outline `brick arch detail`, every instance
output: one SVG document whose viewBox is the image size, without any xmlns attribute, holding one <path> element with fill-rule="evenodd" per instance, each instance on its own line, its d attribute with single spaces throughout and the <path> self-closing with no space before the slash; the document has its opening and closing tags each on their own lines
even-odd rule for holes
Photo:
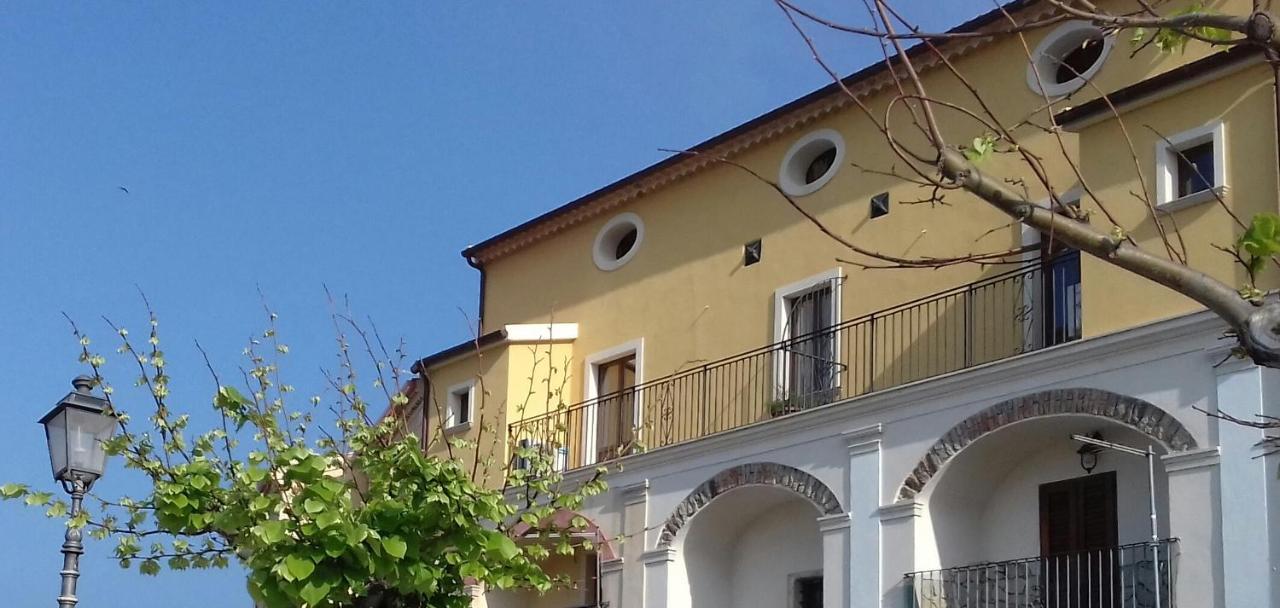
<svg viewBox="0 0 1280 608">
<path fill-rule="evenodd" d="M 1197 444 L 1190 432 L 1171 414 L 1144 400 L 1099 389 L 1073 388 L 1049 390 L 1025 395 L 995 404 L 967 418 L 954 426 L 935 442 L 901 484 L 896 495 L 898 501 L 914 499 L 927 485 L 945 463 L 974 441 L 1011 424 L 1038 417 L 1062 415 L 1082 415 L 1100 417 L 1126 425 L 1158 441 L 1169 453 L 1197 448 Z"/>
<path fill-rule="evenodd" d="M 807 500 L 823 515 L 832 515 L 844 512 L 835 493 L 823 482 L 806 472 L 791 466 L 775 463 L 761 462 L 740 465 L 725 469 L 701 484 L 682 500 L 665 522 L 659 537 L 658 547 L 670 547 L 691 518 L 716 498 L 735 489 L 750 486 L 773 486 L 787 489 Z"/>
</svg>

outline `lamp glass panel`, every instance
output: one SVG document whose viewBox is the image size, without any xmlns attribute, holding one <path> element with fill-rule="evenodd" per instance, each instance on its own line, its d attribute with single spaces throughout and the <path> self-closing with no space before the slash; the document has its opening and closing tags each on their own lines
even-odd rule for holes
<svg viewBox="0 0 1280 608">
<path fill-rule="evenodd" d="M 53 476 L 57 479 L 61 477 L 67 466 L 67 413 L 65 409 L 45 423 L 45 428 Z"/>
<path fill-rule="evenodd" d="M 70 469 L 78 472 L 91 474 L 96 477 L 101 475 L 105 469 L 106 457 L 102 443 L 112 436 L 116 421 L 110 416 L 97 412 L 69 408 L 66 413 L 68 422 L 67 429 L 67 462 Z"/>
</svg>

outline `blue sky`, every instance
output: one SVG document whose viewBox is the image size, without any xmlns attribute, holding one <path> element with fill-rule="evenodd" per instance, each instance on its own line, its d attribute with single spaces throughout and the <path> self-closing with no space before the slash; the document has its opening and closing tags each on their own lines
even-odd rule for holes
<svg viewBox="0 0 1280 608">
<path fill-rule="evenodd" d="M 80 369 L 64 311 L 92 333 L 103 352 L 113 352 L 102 315 L 140 331 L 146 324 L 138 289 L 145 291 L 160 315 L 177 401 L 189 405 L 199 426 L 214 388 L 192 343 L 199 339 L 222 372 L 234 372 L 245 339 L 264 325 L 258 287 L 281 316 L 281 333 L 294 350 L 283 371 L 304 395 L 322 390 L 320 369 L 336 362 L 323 287 L 350 296 L 354 308 L 419 356 L 467 337 L 466 319 L 476 306 L 477 276 L 457 254 L 462 248 L 661 159 L 658 149 L 690 146 L 827 83 L 775 6 L 769 0 L 703 0 L 698 2 L 392 3 L 2 3 L 0 11 L 0 405 L 8 423 L 0 426 L 0 479 L 49 486 L 46 449 L 36 420 L 63 395 Z M 155 579 L 120 569 L 108 557 L 110 544 L 91 541 L 83 564 L 82 607 L 249 606 L 240 572 L 165 573 Z M 56 596 L 62 526 L 16 504 L 0 504 L 0 577 L 10 606 L 52 605 Z M 913 7 L 928 28 L 951 25 L 991 7 L 988 2 L 954 0 Z M 876 58 L 875 45 L 820 34 L 823 52 L 845 73 Z M 140 491 L 139 480 L 116 466 L 97 488 L 107 495 Z M 804 5 L 846 20 L 862 19 L 860 3 L 815 0 Z"/>
</svg>

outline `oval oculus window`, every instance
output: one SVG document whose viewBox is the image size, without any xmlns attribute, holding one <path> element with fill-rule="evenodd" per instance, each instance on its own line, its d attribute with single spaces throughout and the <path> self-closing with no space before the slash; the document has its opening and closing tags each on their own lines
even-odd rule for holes
<svg viewBox="0 0 1280 608">
<path fill-rule="evenodd" d="M 1114 37 L 1088 22 L 1074 21 L 1063 25 L 1048 34 L 1035 49 L 1027 69 L 1028 86 L 1036 93 L 1053 97 L 1060 97 L 1074 92 L 1094 77 L 1101 68 L 1112 47 Z"/>
<path fill-rule="evenodd" d="M 644 224 L 636 214 L 628 212 L 620 214 L 609 220 L 598 232 L 594 241 L 592 255 L 594 264 L 602 270 L 609 271 L 615 270 L 630 261 L 639 249 L 644 237 Z"/>
<path fill-rule="evenodd" d="M 839 170 L 844 157 L 845 145 L 839 133 L 831 129 L 822 129 L 808 134 L 796 141 L 784 156 L 780 167 L 778 184 L 782 191 L 791 196 L 804 196 L 815 192 L 827 184 Z"/>
</svg>

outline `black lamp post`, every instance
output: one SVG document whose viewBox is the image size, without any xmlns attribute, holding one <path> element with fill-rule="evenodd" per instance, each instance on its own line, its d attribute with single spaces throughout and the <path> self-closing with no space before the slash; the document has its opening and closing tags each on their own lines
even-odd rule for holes
<svg viewBox="0 0 1280 608">
<path fill-rule="evenodd" d="M 106 458 L 103 442 L 111 438 L 116 428 L 117 419 L 106 412 L 108 401 L 92 394 L 93 379 L 81 375 L 72 381 L 74 390 L 63 398 L 54 408 L 39 421 L 45 429 L 53 475 L 71 497 L 70 517 L 79 514 L 84 496 L 92 485 L 105 472 Z M 72 608 L 77 604 L 76 585 L 79 574 L 79 556 L 84 553 L 80 529 L 68 527 L 62 549 L 64 556 L 61 590 L 58 600 L 59 608 Z"/>
</svg>

